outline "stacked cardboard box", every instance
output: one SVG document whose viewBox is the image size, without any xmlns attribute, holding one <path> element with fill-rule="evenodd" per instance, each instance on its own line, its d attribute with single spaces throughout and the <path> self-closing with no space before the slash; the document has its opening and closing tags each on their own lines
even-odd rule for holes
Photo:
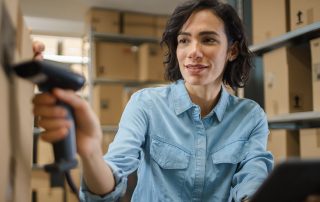
<svg viewBox="0 0 320 202">
<path fill-rule="evenodd" d="M 318 22 L 320 21 L 320 1 L 318 0 L 306 0 L 300 1 L 302 0 L 290 0 L 290 30 L 294 30 L 313 23 Z"/>
<path fill-rule="evenodd" d="M 0 140 L 2 145 L 0 155 L 1 162 L 0 191 L 0 201 L 31 201 L 31 176 L 32 154 L 33 120 L 31 100 L 33 95 L 33 84 L 20 79 L 11 74 L 6 74 L 4 69 L 10 70 L 12 64 L 20 62 L 23 60 L 32 58 L 32 44 L 29 32 L 26 26 L 17 0 L 3 0 L 0 5 L 1 10 L 0 15 L 1 55 L 0 60 L 0 82 L 1 96 L 0 107 L 1 119 L 0 130 L 1 135 Z"/>
<path fill-rule="evenodd" d="M 289 29 L 289 19 L 288 15 L 289 7 L 289 0 L 267 0 L 269 1 L 261 0 L 252 0 L 252 17 L 253 39 L 253 44 L 257 44 L 262 43 L 274 37 L 276 37 L 286 33 Z"/>
</svg>

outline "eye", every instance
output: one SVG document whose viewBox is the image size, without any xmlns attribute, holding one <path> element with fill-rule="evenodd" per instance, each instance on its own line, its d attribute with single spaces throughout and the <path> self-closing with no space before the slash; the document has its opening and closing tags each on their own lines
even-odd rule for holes
<svg viewBox="0 0 320 202">
<path fill-rule="evenodd" d="M 204 37 L 202 41 L 203 43 L 208 44 L 214 44 L 218 43 L 218 40 L 214 39 L 216 38 L 208 37 Z"/>
<path fill-rule="evenodd" d="M 183 37 L 179 38 L 178 39 L 178 44 L 184 44 L 188 42 L 189 40 L 187 38 Z"/>
</svg>

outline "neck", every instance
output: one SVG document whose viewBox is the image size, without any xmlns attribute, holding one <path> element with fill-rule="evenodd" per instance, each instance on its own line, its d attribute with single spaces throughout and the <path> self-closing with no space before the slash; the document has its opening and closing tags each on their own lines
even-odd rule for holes
<svg viewBox="0 0 320 202">
<path fill-rule="evenodd" d="M 198 105 L 201 109 L 201 117 L 203 117 L 207 115 L 216 105 L 220 97 L 221 85 L 221 84 L 213 88 L 212 86 L 204 86 L 198 85 L 200 86 L 186 84 L 186 87 L 190 97 L 193 103 Z"/>
</svg>

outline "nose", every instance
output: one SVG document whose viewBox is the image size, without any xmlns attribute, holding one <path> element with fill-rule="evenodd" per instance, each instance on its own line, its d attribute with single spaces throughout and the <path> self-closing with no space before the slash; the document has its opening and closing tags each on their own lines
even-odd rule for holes
<svg viewBox="0 0 320 202">
<path fill-rule="evenodd" d="M 203 57 L 203 54 L 201 44 L 197 42 L 193 42 L 195 43 L 191 43 L 190 46 L 188 57 L 191 59 L 196 60 L 194 59 L 199 59 Z"/>
</svg>

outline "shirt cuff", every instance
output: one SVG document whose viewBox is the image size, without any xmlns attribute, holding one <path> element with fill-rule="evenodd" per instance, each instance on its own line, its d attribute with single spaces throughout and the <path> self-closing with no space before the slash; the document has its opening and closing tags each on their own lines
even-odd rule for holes
<svg viewBox="0 0 320 202">
<path fill-rule="evenodd" d="M 111 201 L 109 202 L 117 201 L 120 197 L 124 195 L 126 190 L 127 184 L 127 178 L 125 177 L 119 177 L 119 174 L 115 166 L 108 162 L 108 164 L 110 167 L 112 171 L 115 178 L 116 184 L 114 191 L 111 192 L 105 195 L 98 195 L 91 192 L 90 191 L 87 186 L 84 180 L 82 179 L 79 196 L 80 196 L 80 201 L 83 202 L 98 202 Z"/>
</svg>

